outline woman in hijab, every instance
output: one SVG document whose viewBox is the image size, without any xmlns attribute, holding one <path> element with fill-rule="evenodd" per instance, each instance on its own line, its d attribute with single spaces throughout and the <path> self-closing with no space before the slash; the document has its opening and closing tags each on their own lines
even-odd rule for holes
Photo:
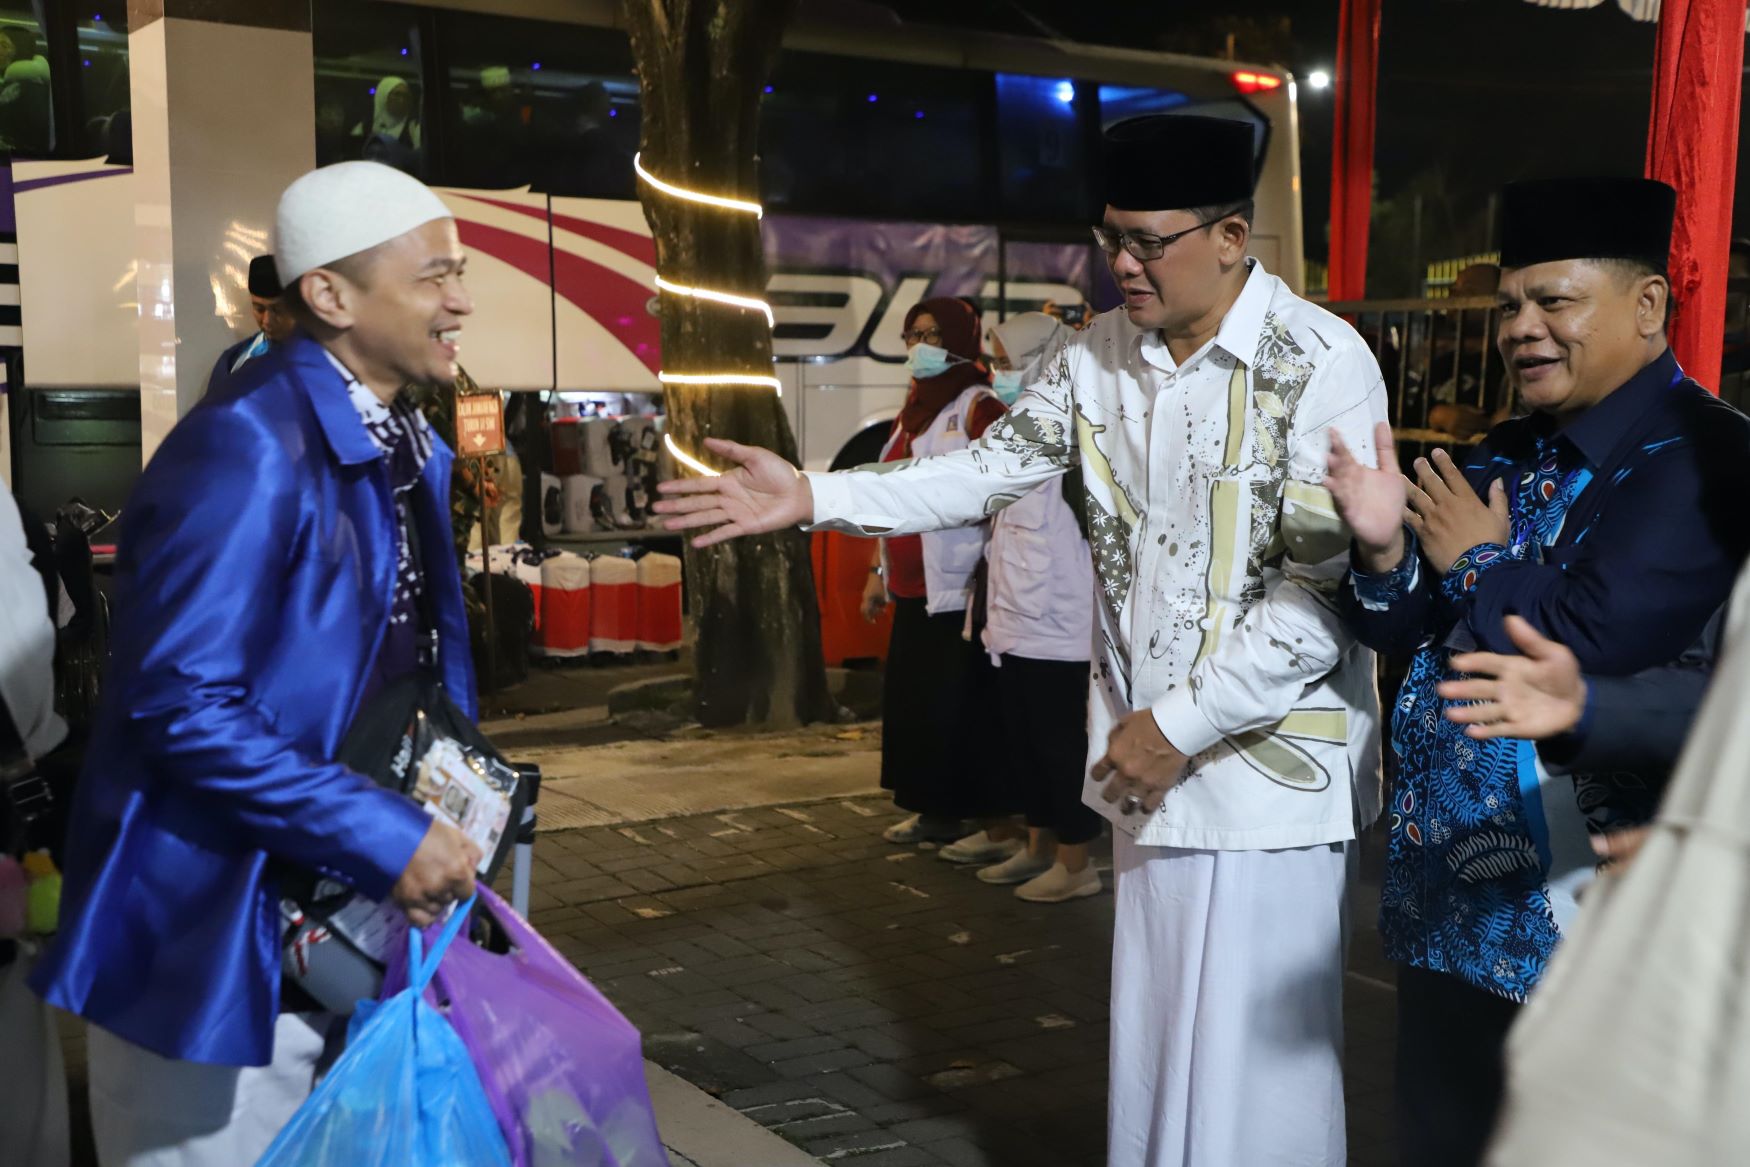
<svg viewBox="0 0 1750 1167">
<path fill-rule="evenodd" d="M 1015 886 L 1016 897 L 1033 902 L 1054 903 L 1098 894 L 1104 885 L 1089 861 L 1088 844 L 1100 834 L 1102 819 L 1081 800 L 1087 761 L 1087 699 L 1095 597 L 1092 561 L 1084 521 L 1068 500 L 1081 498 L 1079 471 L 1042 485 L 995 515 L 988 552 L 988 600 L 983 642 L 995 665 L 1008 779 L 1020 797 L 1029 833 L 1027 848 L 977 873 L 983 882 Z M 1072 330 L 1041 311 L 1015 316 L 989 331 L 996 393 L 1011 406 L 1027 386 L 1044 393 L 1068 391 L 1050 383 L 1050 362 Z"/>
<path fill-rule="evenodd" d="M 415 175 L 422 172 L 422 143 L 421 124 L 415 116 L 416 104 L 413 92 L 407 82 L 397 77 L 386 77 L 375 88 L 373 117 L 369 132 L 361 125 L 354 130 L 354 136 L 364 138 L 361 155 L 366 160 L 377 161 Z"/>
<path fill-rule="evenodd" d="M 983 831 L 961 841 L 963 820 L 994 815 L 987 764 L 973 746 L 987 728 L 993 680 L 982 652 L 963 632 L 976 570 L 984 554 L 987 524 L 976 527 L 883 539 L 880 559 L 864 592 L 864 614 L 872 622 L 890 599 L 895 612 L 885 675 L 882 784 L 910 816 L 884 832 L 888 841 L 953 843 L 942 856 L 964 862 L 1004 859 L 1020 846 L 1018 840 L 993 840 Z M 966 447 L 1004 412 L 981 361 L 978 314 L 967 301 L 946 297 L 920 301 L 906 316 L 903 337 L 908 348 L 909 393 L 881 458 L 885 462 L 942 454 Z"/>
</svg>

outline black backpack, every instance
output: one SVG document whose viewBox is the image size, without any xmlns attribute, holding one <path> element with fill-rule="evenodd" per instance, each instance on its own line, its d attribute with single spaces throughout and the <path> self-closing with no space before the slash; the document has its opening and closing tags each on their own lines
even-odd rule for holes
<svg viewBox="0 0 1750 1167">
<path fill-rule="evenodd" d="M 532 591 L 524 582 L 508 574 L 481 574 L 473 577 L 468 583 L 474 602 L 469 604 L 470 638 L 477 675 L 483 690 L 498 690 L 525 680 L 529 673 L 529 644 L 534 628 L 535 611 Z M 491 620 L 486 619 L 487 592 L 490 588 Z"/>
</svg>

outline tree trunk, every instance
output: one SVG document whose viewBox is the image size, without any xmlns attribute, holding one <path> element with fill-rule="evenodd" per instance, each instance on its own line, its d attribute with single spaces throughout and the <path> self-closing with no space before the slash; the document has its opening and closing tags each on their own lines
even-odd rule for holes
<svg viewBox="0 0 1750 1167">
<path fill-rule="evenodd" d="M 795 0 L 624 0 L 628 29 L 640 79 L 643 106 L 642 159 L 646 170 L 676 187 L 757 202 L 758 108 Z M 836 708 L 827 691 L 808 537 L 793 529 L 685 553 L 685 575 L 697 630 L 695 697 L 698 719 L 707 726 L 750 724 L 791 725 L 830 718 Z M 640 194 L 656 243 L 658 269 L 668 282 L 764 299 L 766 278 L 758 219 L 749 214 L 678 199 L 641 183 Z M 764 313 L 666 292 L 660 297 L 663 368 L 670 373 L 771 375 L 771 333 Z M 700 455 L 707 435 L 768 447 L 796 464 L 799 454 L 780 399 L 764 387 L 667 385 L 664 393 L 670 432 L 682 449 Z"/>
</svg>

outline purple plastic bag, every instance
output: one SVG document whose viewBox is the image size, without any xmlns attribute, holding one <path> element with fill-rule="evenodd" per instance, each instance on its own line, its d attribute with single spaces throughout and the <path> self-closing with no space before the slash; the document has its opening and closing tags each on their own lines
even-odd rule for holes
<svg viewBox="0 0 1750 1167">
<path fill-rule="evenodd" d="M 640 1034 L 615 1007 L 497 895 L 479 886 L 480 910 L 489 912 L 509 938 L 513 951 L 500 956 L 458 937 L 438 969 L 426 996 L 439 1006 L 468 1048 L 517 1167 L 667 1167 L 669 1161 L 658 1134 L 646 1084 Z M 382 993 L 385 999 L 406 986 L 406 961 L 402 955 L 387 970 Z"/>
</svg>

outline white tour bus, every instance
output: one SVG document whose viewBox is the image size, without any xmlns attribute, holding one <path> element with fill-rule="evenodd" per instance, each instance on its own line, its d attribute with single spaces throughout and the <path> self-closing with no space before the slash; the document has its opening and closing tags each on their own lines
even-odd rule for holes
<svg viewBox="0 0 1750 1167">
<path fill-rule="evenodd" d="M 1297 289 L 1304 275 L 1294 80 L 1285 71 L 1225 61 L 902 24 L 873 5 L 821 22 L 798 20 L 762 104 L 761 168 L 777 374 L 805 466 L 817 470 L 871 459 L 905 394 L 901 318 L 926 295 L 969 295 L 993 322 L 1051 301 L 1074 315 L 1117 302 L 1088 227 L 1098 221 L 1098 138 L 1103 125 L 1145 112 L 1235 117 L 1254 126 L 1260 169 L 1253 253 Z M 478 309 L 466 326 L 463 362 L 479 384 L 564 398 L 603 397 L 629 410 L 659 391 L 654 251 L 632 173 L 641 101 L 616 3 L 563 0 L 452 0 L 440 6 L 366 0 L 315 0 L 317 161 L 373 156 L 415 172 L 442 191 L 471 253 L 468 281 Z M 71 495 L 118 507 L 138 465 L 139 307 L 134 266 L 135 186 L 123 113 L 107 119 L 109 156 L 12 160 L 10 182 L 17 243 L 18 325 L 0 332 L 12 396 L 9 469 L 21 498 L 48 512 Z M 249 331 L 242 276 L 248 256 L 266 250 L 272 207 L 252 207 L 212 242 L 213 310 Z M 78 48 L 91 68 L 125 71 L 126 32 L 80 26 Z M 396 89 L 418 131 L 374 134 L 373 118 Z M 178 354 L 209 368 L 218 352 Z"/>
</svg>

